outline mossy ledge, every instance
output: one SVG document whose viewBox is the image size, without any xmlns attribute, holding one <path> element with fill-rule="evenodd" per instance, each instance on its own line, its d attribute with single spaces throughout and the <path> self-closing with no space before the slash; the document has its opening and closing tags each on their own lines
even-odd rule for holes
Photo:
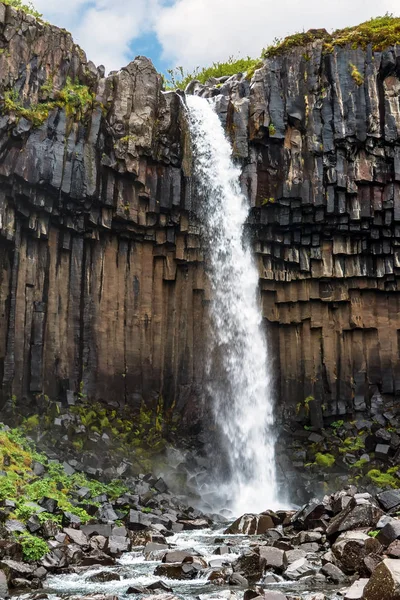
<svg viewBox="0 0 400 600">
<path fill-rule="evenodd" d="M 364 49 L 371 43 L 373 51 L 381 51 L 388 47 L 393 46 L 400 43 L 400 17 L 394 17 L 391 13 L 384 16 L 373 18 L 356 26 L 336 30 L 331 34 L 324 29 L 311 29 L 306 32 L 299 33 L 289 36 L 282 40 L 278 40 L 273 44 L 265 48 L 262 52 L 262 58 L 266 59 L 281 55 L 291 50 L 296 47 L 308 45 L 316 41 L 322 42 L 324 51 L 328 53 L 332 52 L 335 47 L 341 47 L 349 45 L 355 49 L 360 47 Z"/>
</svg>

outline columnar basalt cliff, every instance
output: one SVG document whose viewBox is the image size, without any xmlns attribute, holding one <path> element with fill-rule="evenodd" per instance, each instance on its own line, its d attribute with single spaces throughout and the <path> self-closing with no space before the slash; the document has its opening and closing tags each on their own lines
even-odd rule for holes
<svg viewBox="0 0 400 600">
<path fill-rule="evenodd" d="M 183 105 L 178 94 L 162 92 L 162 80 L 148 60 L 140 56 L 120 71 L 105 77 L 73 42 L 69 34 L 0 4 L 0 92 L 4 102 L 0 122 L 0 373 L 3 401 L 43 394 L 54 398 L 82 390 L 91 398 L 138 405 L 163 398 L 165 409 L 192 412 L 201 396 L 207 328 L 208 285 L 191 174 L 190 142 Z M 309 411 L 314 425 L 320 425 L 324 417 L 373 409 L 384 399 L 390 402 L 400 388 L 399 307 L 400 221 L 400 46 L 377 52 L 367 48 L 334 47 L 328 54 L 319 40 L 264 61 L 249 81 L 244 75 L 190 86 L 190 91 L 216 97 L 217 107 L 243 169 L 243 185 L 253 207 L 248 221 L 260 272 L 263 308 L 274 354 L 282 416 L 289 418 Z"/>
</svg>

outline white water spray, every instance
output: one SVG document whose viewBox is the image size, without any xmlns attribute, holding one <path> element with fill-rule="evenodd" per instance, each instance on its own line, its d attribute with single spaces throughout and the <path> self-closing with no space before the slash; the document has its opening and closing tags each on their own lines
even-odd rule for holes
<svg viewBox="0 0 400 600">
<path fill-rule="evenodd" d="M 210 309 L 212 325 L 212 347 L 210 351 L 208 392 L 211 396 L 216 424 L 221 431 L 230 467 L 230 474 L 220 494 L 230 501 L 230 507 L 236 515 L 246 512 L 257 512 L 276 507 L 277 496 L 274 453 L 273 416 L 273 403 L 267 346 L 262 326 L 262 318 L 258 294 L 258 273 L 252 257 L 250 245 L 243 235 L 244 226 L 248 213 L 248 204 L 240 188 L 240 169 L 233 164 L 231 148 L 217 114 L 208 100 L 188 95 L 189 123 L 193 145 L 196 182 L 201 200 L 201 212 L 212 294 Z"/>
</svg>

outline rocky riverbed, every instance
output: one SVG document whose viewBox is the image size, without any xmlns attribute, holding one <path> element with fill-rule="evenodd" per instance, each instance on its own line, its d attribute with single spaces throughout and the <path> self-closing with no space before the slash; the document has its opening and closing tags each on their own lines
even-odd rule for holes
<svg viewBox="0 0 400 600">
<path fill-rule="evenodd" d="M 96 514 L 84 526 L 78 517 L 60 510 L 51 498 L 44 498 L 37 504 L 49 514 L 61 515 L 59 522 L 40 519 L 40 512 L 23 523 L 11 518 L 4 521 L 0 546 L 0 595 L 14 594 L 26 599 L 86 598 L 102 600 L 114 598 L 201 599 L 249 600 L 258 597 L 268 600 L 331 600 L 343 597 L 347 600 L 397 600 L 400 583 L 400 521 L 397 517 L 400 507 L 400 490 L 385 491 L 374 497 L 351 486 L 319 500 L 313 500 L 297 510 L 267 511 L 257 515 L 245 515 L 228 524 L 223 517 L 207 516 L 184 504 L 183 500 L 172 495 L 160 479 L 146 477 L 136 479 L 136 488 L 111 502 L 102 497 Z M 23 552 L 22 536 L 24 531 L 46 541 L 49 551 L 38 560 L 30 560 Z M 147 493 L 136 493 L 147 486 L 162 488 L 153 498 L 153 509 L 142 507 Z M 3 500 L 2 518 L 13 508 L 11 500 Z M 89 494 L 89 490 L 80 489 L 80 495 Z"/>
</svg>

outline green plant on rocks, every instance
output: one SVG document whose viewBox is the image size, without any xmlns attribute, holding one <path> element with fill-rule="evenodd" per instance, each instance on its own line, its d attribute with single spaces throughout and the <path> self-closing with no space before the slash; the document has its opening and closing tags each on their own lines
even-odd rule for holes
<svg viewBox="0 0 400 600">
<path fill-rule="evenodd" d="M 353 79 L 358 86 L 361 86 L 364 82 L 364 78 L 361 74 L 357 68 L 353 63 L 349 63 L 349 66 L 351 71 L 351 75 Z"/>
<path fill-rule="evenodd" d="M 390 469 L 385 473 L 382 472 L 378 469 L 373 469 L 368 472 L 367 476 L 373 483 L 379 487 L 384 488 L 393 488 L 395 489 L 400 487 L 400 480 L 392 474 L 398 470 L 398 466 Z"/>
<path fill-rule="evenodd" d="M 67 116 L 72 118 L 78 121 L 83 119 L 89 109 L 93 108 L 95 104 L 95 96 L 86 85 L 82 85 L 77 81 L 73 81 L 68 76 L 65 85 L 61 90 L 52 90 L 52 78 L 49 79 L 47 83 L 42 86 L 41 93 L 49 96 L 51 93 L 55 98 L 50 100 L 37 103 L 33 103 L 26 106 L 16 90 L 13 89 L 5 91 L 2 106 L 2 110 L 3 114 L 14 113 L 17 118 L 24 118 L 31 122 L 35 127 L 41 126 L 47 119 L 51 111 L 57 108 L 65 109 Z"/>
<path fill-rule="evenodd" d="M 196 67 L 193 72 L 187 72 L 180 66 L 167 70 L 169 77 L 164 79 L 165 89 L 185 89 L 188 84 L 193 80 L 197 80 L 204 85 L 208 79 L 234 75 L 240 72 L 246 74 L 246 79 L 251 79 L 256 69 L 263 65 L 259 58 L 254 59 L 250 57 L 242 58 L 237 58 L 231 56 L 224 62 L 215 62 L 209 67 L 200 68 Z"/>
<path fill-rule="evenodd" d="M 315 458 L 315 462 L 318 466 L 327 468 L 331 468 L 335 463 L 335 458 L 332 454 L 326 453 L 321 453 L 321 452 L 316 454 Z"/>
<path fill-rule="evenodd" d="M 374 18 L 355 26 L 337 30 L 330 34 L 324 29 L 313 29 L 306 32 L 302 32 L 289 36 L 284 39 L 275 39 L 273 43 L 262 51 L 262 58 L 270 58 L 281 55 L 295 48 L 307 45 L 319 40 L 322 44 L 323 51 L 329 53 L 333 51 L 335 47 L 343 47 L 349 45 L 354 49 L 359 47 L 364 49 L 371 43 L 373 51 L 381 51 L 390 46 L 399 44 L 400 40 L 400 18 L 388 13 L 386 15 Z"/>
<path fill-rule="evenodd" d="M 38 561 L 49 552 L 49 548 L 46 542 L 42 539 L 36 536 L 30 534 L 26 532 L 19 536 L 18 540 L 22 547 L 23 556 L 25 561 Z"/>
</svg>

